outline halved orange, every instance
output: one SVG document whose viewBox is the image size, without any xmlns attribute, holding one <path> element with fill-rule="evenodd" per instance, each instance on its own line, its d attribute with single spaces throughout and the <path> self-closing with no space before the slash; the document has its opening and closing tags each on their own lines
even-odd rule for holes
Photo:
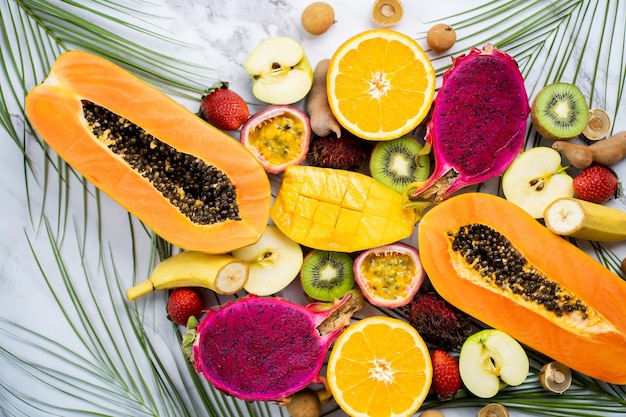
<svg viewBox="0 0 626 417">
<path fill-rule="evenodd" d="M 327 380 L 331 393 L 342 410 L 352 417 L 393 417 L 409 416 L 415 413 L 422 404 L 428 393 L 432 382 L 432 364 L 427 346 L 417 331 L 409 324 L 401 320 L 385 316 L 371 316 L 352 324 L 338 337 L 330 354 L 327 369 Z"/>
<path fill-rule="evenodd" d="M 431 61 L 418 43 L 407 35 L 390 29 L 375 29 L 362 32 L 345 41 L 334 53 L 330 62 L 327 77 L 327 93 L 330 106 L 335 117 L 345 129 L 362 139 L 380 141 L 398 138 L 414 129 L 427 115 L 434 99 L 436 76 Z"/>
</svg>

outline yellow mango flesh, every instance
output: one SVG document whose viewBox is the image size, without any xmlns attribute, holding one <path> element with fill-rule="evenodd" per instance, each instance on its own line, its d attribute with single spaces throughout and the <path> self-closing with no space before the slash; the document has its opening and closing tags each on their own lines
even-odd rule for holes
<svg viewBox="0 0 626 417">
<path fill-rule="evenodd" d="M 410 237 L 413 233 L 416 220 L 415 211 L 403 208 L 401 195 L 393 191 L 366 175 L 349 171 L 298 165 L 287 168 L 270 213 L 271 218 L 279 229 L 294 241 L 311 248 L 344 252 L 353 252 L 392 243 Z"/>
</svg>

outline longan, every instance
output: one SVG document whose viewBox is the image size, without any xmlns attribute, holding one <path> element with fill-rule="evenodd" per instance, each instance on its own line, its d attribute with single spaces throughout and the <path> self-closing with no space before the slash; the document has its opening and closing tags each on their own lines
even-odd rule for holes
<svg viewBox="0 0 626 417">
<path fill-rule="evenodd" d="M 417 417 L 444 417 L 444 414 L 436 410 L 427 410 L 423 412 Z"/>
<path fill-rule="evenodd" d="M 291 417 L 320 417 L 321 413 L 321 402 L 316 392 L 309 388 L 305 388 L 291 396 L 289 400 L 286 404 L 286 408 Z"/>
<path fill-rule="evenodd" d="M 449 49 L 455 44 L 456 40 L 456 33 L 454 29 L 450 25 L 441 23 L 435 25 L 428 30 L 426 39 L 429 46 L 433 51 L 437 52 L 441 52 L 445 51 Z"/>
<path fill-rule="evenodd" d="M 320 35 L 326 32 L 335 22 L 335 13 L 333 7 L 329 4 L 325 2 L 315 2 L 308 5 L 302 12 L 301 20 L 303 28 L 309 33 L 313 35 Z"/>
</svg>

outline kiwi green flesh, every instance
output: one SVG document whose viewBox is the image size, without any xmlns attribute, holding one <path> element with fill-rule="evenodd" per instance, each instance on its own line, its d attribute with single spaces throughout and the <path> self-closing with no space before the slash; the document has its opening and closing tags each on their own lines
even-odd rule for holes
<svg viewBox="0 0 626 417">
<path fill-rule="evenodd" d="M 305 258 L 301 271 L 301 282 L 304 292 L 310 297 L 316 300 L 322 301 L 331 302 L 336 298 L 341 298 L 354 287 L 355 280 L 353 269 L 353 259 L 347 253 L 329 251 L 315 250 Z"/>
<path fill-rule="evenodd" d="M 589 115 L 587 102 L 583 94 L 575 85 L 566 83 L 554 83 L 543 88 L 537 96 L 533 105 L 533 122 L 539 126 L 535 126 L 539 132 L 545 136 L 556 139 L 567 139 L 575 137 L 582 133 L 587 123 Z"/>
<path fill-rule="evenodd" d="M 428 177 L 430 173 L 430 160 L 427 154 L 418 156 L 423 147 L 420 143 L 409 137 L 402 137 L 400 138 L 378 143 L 372 152 L 370 160 L 370 168 L 371 176 L 377 181 L 398 193 L 402 194 L 406 187 L 413 183 L 425 181 Z"/>
</svg>

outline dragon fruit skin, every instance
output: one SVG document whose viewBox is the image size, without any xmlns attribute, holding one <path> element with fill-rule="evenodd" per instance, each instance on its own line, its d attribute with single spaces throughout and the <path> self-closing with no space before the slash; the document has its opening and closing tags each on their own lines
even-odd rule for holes
<svg viewBox="0 0 626 417">
<path fill-rule="evenodd" d="M 250 401 L 284 401 L 286 397 L 302 389 L 311 383 L 321 383 L 320 371 L 325 361 L 330 345 L 349 324 L 352 314 L 362 306 L 361 301 L 349 293 L 333 304 L 325 303 L 315 303 L 303 306 L 279 297 L 261 297 L 251 294 L 237 300 L 228 302 L 218 309 L 208 311 L 206 317 L 198 324 L 196 336 L 192 349 L 192 361 L 197 372 L 201 373 L 217 389 L 240 399 Z"/>
<path fill-rule="evenodd" d="M 425 182 L 413 184 L 407 191 L 409 200 L 436 203 L 443 201 L 456 191 L 464 187 L 480 183 L 502 174 L 523 148 L 530 106 L 523 79 L 516 62 L 511 56 L 489 44 L 481 48 L 472 48 L 468 54 L 453 59 L 452 65 L 443 75 L 442 85 L 433 104 L 432 116 L 427 125 L 426 141 L 434 154 L 435 170 Z"/>
</svg>

